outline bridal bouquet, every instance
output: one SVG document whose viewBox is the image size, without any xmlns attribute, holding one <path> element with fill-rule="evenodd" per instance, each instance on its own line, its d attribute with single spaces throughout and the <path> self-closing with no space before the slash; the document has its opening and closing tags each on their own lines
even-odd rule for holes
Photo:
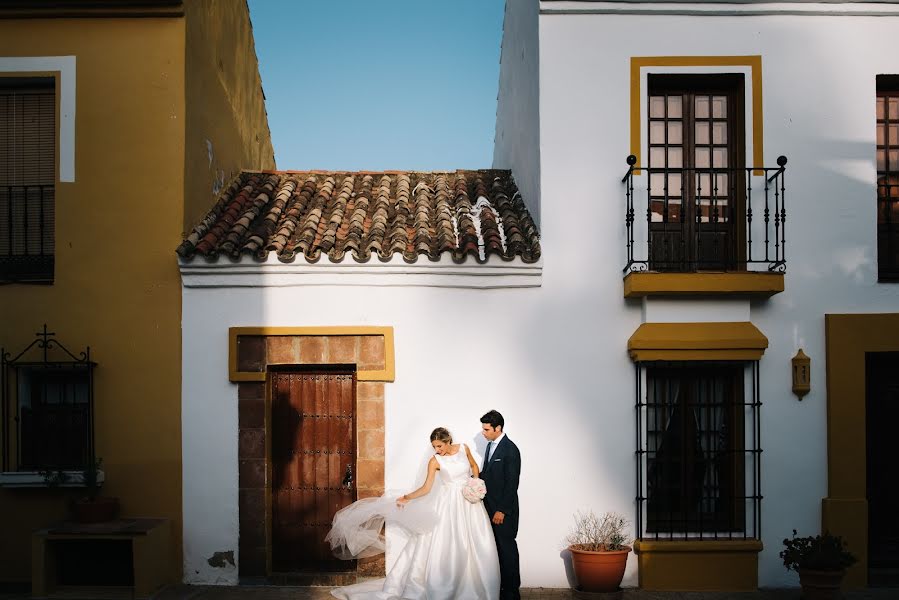
<svg viewBox="0 0 899 600">
<path fill-rule="evenodd" d="M 470 478 L 462 488 L 462 494 L 465 500 L 473 504 L 481 501 L 486 494 L 486 486 L 483 480 L 479 478 Z"/>
</svg>

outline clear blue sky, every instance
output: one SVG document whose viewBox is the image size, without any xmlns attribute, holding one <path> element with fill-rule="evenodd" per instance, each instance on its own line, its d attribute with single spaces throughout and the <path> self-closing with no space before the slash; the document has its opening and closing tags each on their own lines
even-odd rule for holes
<svg viewBox="0 0 899 600">
<path fill-rule="evenodd" d="M 369 170 L 431 170 L 491 167 L 504 0 L 248 0 L 278 169 Z"/>
</svg>

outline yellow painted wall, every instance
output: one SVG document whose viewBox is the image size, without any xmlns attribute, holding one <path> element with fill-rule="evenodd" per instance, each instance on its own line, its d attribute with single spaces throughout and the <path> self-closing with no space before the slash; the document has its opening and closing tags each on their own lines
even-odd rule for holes
<svg viewBox="0 0 899 600">
<path fill-rule="evenodd" d="M 275 168 L 274 154 L 267 119 L 252 31 L 246 3 L 232 0 L 194 0 L 185 3 L 186 33 L 186 134 L 185 168 L 188 175 L 185 184 L 184 231 L 189 232 L 211 208 L 221 189 L 242 169 L 262 170 Z"/>
<path fill-rule="evenodd" d="M 166 517 L 172 520 L 173 577 L 181 573 L 180 361 L 180 282 L 174 251 L 180 241 L 183 216 L 185 103 L 184 86 L 185 23 L 182 18 L 0 20 L 0 56 L 77 55 L 75 183 L 56 183 L 56 269 L 54 285 L 0 285 L 0 344 L 16 351 L 26 345 L 45 321 L 73 351 L 88 345 L 96 362 L 95 411 L 97 455 L 103 457 L 107 480 L 103 493 L 120 497 L 125 515 Z M 65 515 L 65 493 L 58 490 L 0 490 L 0 581 L 27 581 L 30 575 L 29 532 Z"/>
<path fill-rule="evenodd" d="M 826 348 L 828 457 L 828 496 L 822 500 L 822 529 L 843 537 L 849 549 L 859 559 L 857 564 L 848 569 L 844 583 L 844 588 L 858 588 L 867 586 L 868 552 L 868 529 L 866 418 L 866 352 L 899 352 L 899 313 L 858 314 L 826 314 L 825 319 Z"/>
</svg>

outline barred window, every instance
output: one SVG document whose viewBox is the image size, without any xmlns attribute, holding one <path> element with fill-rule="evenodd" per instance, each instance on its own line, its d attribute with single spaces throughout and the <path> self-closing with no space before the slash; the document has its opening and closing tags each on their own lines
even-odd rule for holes
<svg viewBox="0 0 899 600">
<path fill-rule="evenodd" d="M 23 470 L 66 469 L 80 469 L 88 462 L 89 450 L 90 386 L 88 366 L 58 363 L 54 365 L 29 366 L 17 368 L 19 416 L 20 459 L 19 468 Z"/>
<path fill-rule="evenodd" d="M 690 362 L 656 363 L 638 363 L 637 439 L 638 443 L 638 533 L 643 539 L 705 538 L 756 538 L 759 530 L 759 465 L 758 432 L 757 363 L 729 362 Z M 640 390 L 645 376 L 645 398 Z M 747 375 L 752 375 L 747 394 Z"/>
<path fill-rule="evenodd" d="M 93 371 L 97 364 L 90 360 L 90 347 L 76 356 L 63 346 L 45 326 L 32 343 L 19 353 L 14 354 L 0 347 L 0 408 L 2 412 L 2 471 L 80 470 L 93 461 Z"/>
<path fill-rule="evenodd" d="M 899 281 L 899 76 L 882 75 L 877 77 L 876 119 L 877 207 L 878 277 L 879 281 Z"/>
<path fill-rule="evenodd" d="M 56 170 L 56 106 L 55 83 L 53 78 L 0 78 L 0 282 L 52 282 L 54 273 L 55 174 Z"/>
</svg>

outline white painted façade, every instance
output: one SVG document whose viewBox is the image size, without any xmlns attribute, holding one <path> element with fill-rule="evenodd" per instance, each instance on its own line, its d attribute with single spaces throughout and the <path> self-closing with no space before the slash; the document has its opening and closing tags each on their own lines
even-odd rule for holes
<svg viewBox="0 0 899 600">
<path fill-rule="evenodd" d="M 264 384 L 265 432 L 273 432 L 273 370 L 261 365 L 250 377 L 237 365 L 239 336 L 291 336 L 296 353 L 306 337 L 384 335 L 385 365 L 355 374 L 354 385 L 383 384 L 381 433 L 383 490 L 410 487 L 434 426 L 446 426 L 462 441 L 479 444 L 479 416 L 497 408 L 522 453 L 520 549 L 524 587 L 568 587 L 572 582 L 563 542 L 576 510 L 618 511 L 632 519 L 639 553 L 631 556 L 624 584 L 652 589 L 746 589 L 799 584 L 778 558 L 783 537 L 829 530 L 844 536 L 862 561 L 848 573 L 848 584 L 862 586 L 896 561 L 897 521 L 883 506 L 896 467 L 885 460 L 899 360 L 899 237 L 892 174 L 899 166 L 899 64 L 893 49 L 899 14 L 896 4 L 855 2 L 701 3 L 507 0 L 493 168 L 509 170 L 539 230 L 541 253 L 536 263 L 514 260 L 401 260 L 282 262 L 274 256 L 180 260 L 183 285 L 183 496 L 185 581 L 236 585 L 242 576 L 244 518 L 262 519 L 265 576 L 274 573 L 271 443 L 266 437 L 264 511 L 245 510 L 238 392 L 243 380 Z M 811 358 L 810 390 L 801 400 L 792 391 L 791 360 L 800 348 Z M 234 563 L 208 560 L 219 551 L 237 550 Z M 628 155 L 637 157 L 630 177 Z"/>
</svg>

